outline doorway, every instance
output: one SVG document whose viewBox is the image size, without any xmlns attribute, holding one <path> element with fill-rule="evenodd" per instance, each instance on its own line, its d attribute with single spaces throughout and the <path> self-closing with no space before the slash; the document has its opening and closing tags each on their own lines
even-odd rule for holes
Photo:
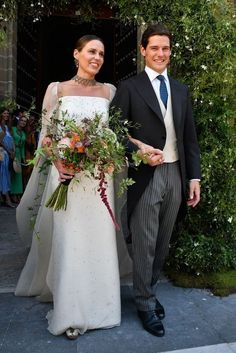
<svg viewBox="0 0 236 353">
<path fill-rule="evenodd" d="M 47 86 L 51 82 L 68 80 L 75 75 L 76 69 L 74 64 L 73 53 L 74 46 L 78 38 L 86 34 L 95 34 L 103 39 L 105 46 L 105 59 L 103 67 L 97 76 L 97 80 L 101 82 L 107 82 L 117 85 L 119 81 L 135 75 L 137 71 L 136 59 L 137 53 L 137 31 L 136 26 L 131 24 L 125 25 L 114 19 L 100 19 L 96 20 L 91 23 L 79 23 L 75 17 L 51 16 L 37 23 L 33 23 L 26 19 L 20 22 L 18 26 L 17 65 L 17 102 L 26 109 L 30 107 L 32 99 L 35 98 L 36 106 L 36 110 L 40 113 L 43 97 Z"/>
</svg>

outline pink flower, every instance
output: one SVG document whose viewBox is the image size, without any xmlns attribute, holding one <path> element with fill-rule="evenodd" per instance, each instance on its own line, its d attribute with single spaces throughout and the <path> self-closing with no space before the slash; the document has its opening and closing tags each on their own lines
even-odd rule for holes
<svg viewBox="0 0 236 353">
<path fill-rule="evenodd" d="M 63 148 L 70 147 L 71 145 L 71 143 L 70 138 L 66 137 L 64 138 L 63 138 L 59 141 L 58 142 L 58 146 L 59 148 Z"/>
</svg>

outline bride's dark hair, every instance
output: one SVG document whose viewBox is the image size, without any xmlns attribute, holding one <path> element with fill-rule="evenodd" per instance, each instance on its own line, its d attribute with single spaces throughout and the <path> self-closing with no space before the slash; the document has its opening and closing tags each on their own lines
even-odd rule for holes
<svg viewBox="0 0 236 353">
<path fill-rule="evenodd" d="M 99 37 L 95 35 L 87 34 L 89 35 L 85 35 L 81 37 L 76 41 L 75 48 L 76 49 L 79 51 L 81 51 L 86 44 L 92 40 L 97 40 L 104 44 L 103 40 Z"/>
</svg>

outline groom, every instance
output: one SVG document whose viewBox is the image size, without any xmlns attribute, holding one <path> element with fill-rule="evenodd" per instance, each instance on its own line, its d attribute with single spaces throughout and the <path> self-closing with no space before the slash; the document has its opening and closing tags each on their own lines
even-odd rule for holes
<svg viewBox="0 0 236 353">
<path fill-rule="evenodd" d="M 171 35 L 168 29 L 161 24 L 155 24 L 148 27 L 142 35 L 141 46 L 141 54 L 145 59 L 145 70 L 136 76 L 120 83 L 111 105 L 121 109 L 123 118 L 141 126 L 130 130 L 131 137 L 127 144 L 127 148 L 129 152 L 137 150 L 145 161 L 137 168 L 129 167 L 129 176 L 135 180 L 135 184 L 128 189 L 127 203 L 129 224 L 132 240 L 133 266 L 133 282 L 135 298 L 139 318 L 141 319 L 144 329 L 156 336 L 163 336 L 165 331 L 161 320 L 165 317 L 164 307 L 157 301 L 155 288 L 168 251 L 169 243 L 173 229 L 181 204 L 187 204 L 192 207 L 196 206 L 200 199 L 200 161 L 199 152 L 188 88 L 168 75 L 167 70 L 171 53 Z M 186 191 L 186 183 L 188 179 L 188 187 Z"/>
</svg>

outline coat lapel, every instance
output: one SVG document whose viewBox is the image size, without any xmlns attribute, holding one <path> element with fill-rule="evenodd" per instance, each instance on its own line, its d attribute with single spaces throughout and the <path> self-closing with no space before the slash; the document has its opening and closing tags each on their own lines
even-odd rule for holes
<svg viewBox="0 0 236 353">
<path fill-rule="evenodd" d="M 158 100 L 154 91 L 151 83 L 145 71 L 142 71 L 136 78 L 138 84 L 134 87 L 136 88 L 138 92 L 146 102 L 147 104 L 162 121 L 164 122 L 161 110 L 159 105 Z"/>
<path fill-rule="evenodd" d="M 150 81 L 145 71 L 142 71 L 136 78 L 136 83 L 135 88 L 149 106 L 164 124 L 164 121 L 160 107 L 157 98 Z M 181 121 L 182 100 L 183 94 L 180 86 L 177 81 L 168 76 L 170 85 L 171 93 L 172 105 L 174 124 L 177 129 L 179 125 Z"/>
</svg>

